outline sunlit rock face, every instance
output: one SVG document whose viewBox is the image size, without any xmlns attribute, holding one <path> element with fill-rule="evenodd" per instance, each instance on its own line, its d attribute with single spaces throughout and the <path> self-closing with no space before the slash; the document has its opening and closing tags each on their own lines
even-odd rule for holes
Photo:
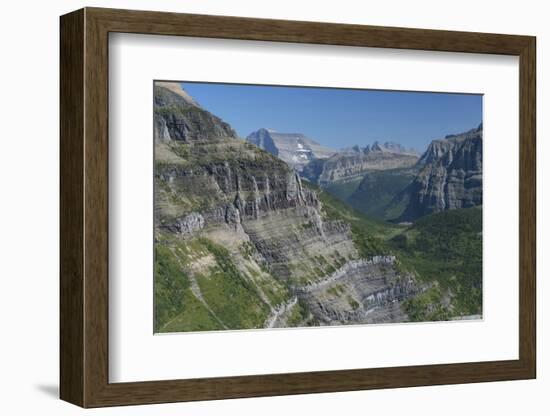
<svg viewBox="0 0 550 416">
<path fill-rule="evenodd" d="M 408 199 L 408 203 L 399 220 L 406 221 L 413 220 L 422 216 L 451 209 L 468 208 L 482 204 L 482 162 L 483 144 L 482 137 L 483 133 L 482 124 L 479 127 L 458 135 L 449 135 L 444 139 L 432 141 L 428 148 L 418 162 L 419 172 L 414 180 L 404 192 L 402 196 Z"/>
</svg>

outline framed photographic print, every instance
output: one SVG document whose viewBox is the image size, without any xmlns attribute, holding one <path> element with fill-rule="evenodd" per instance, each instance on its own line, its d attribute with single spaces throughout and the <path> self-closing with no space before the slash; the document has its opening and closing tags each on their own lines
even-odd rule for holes
<svg viewBox="0 0 550 416">
<path fill-rule="evenodd" d="M 61 16 L 61 399 L 85 407 L 92 407 L 477 382 L 535 378 L 536 372 L 535 295 L 535 37 L 89 8 Z"/>
</svg>

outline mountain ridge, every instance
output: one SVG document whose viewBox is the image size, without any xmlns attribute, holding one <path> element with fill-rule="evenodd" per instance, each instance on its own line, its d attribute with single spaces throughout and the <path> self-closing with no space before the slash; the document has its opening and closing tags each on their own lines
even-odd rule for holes
<svg viewBox="0 0 550 416">
<path fill-rule="evenodd" d="M 461 208 L 468 208 L 482 204 L 482 159 L 483 149 L 482 145 L 483 127 L 481 123 L 478 127 L 459 134 L 448 135 L 443 139 L 433 140 L 417 163 L 418 173 L 412 182 L 398 195 L 392 203 L 394 205 L 405 205 L 403 212 L 397 217 L 397 221 L 411 221 L 426 215 L 443 211 Z"/>
<path fill-rule="evenodd" d="M 290 166 L 300 171 L 310 160 L 327 158 L 338 151 L 323 146 L 317 142 L 301 133 L 284 133 L 276 131 L 272 129 L 261 128 L 247 135 L 246 140 L 262 149 L 267 151 L 283 160 Z"/>
<path fill-rule="evenodd" d="M 391 141 L 379 142 L 381 141 L 374 141 L 373 143 L 366 146 L 362 148 L 358 145 L 342 149 L 340 153 L 364 153 L 366 154 L 372 152 L 389 152 L 399 154 L 406 154 L 420 156 L 419 152 L 413 148 L 407 148 L 401 144 L 397 142 Z"/>
<path fill-rule="evenodd" d="M 179 83 L 157 82 L 154 88 L 154 136 L 156 142 L 167 142 L 175 141 L 186 143 L 207 140 L 212 137 L 225 137 L 237 139 L 238 135 L 229 124 L 199 106 L 193 98 L 183 89 Z"/>
<path fill-rule="evenodd" d="M 370 171 L 386 170 L 411 167 L 417 162 L 419 155 L 414 151 L 405 149 L 403 146 L 392 142 L 387 142 L 383 144 L 376 142 L 363 148 L 356 146 L 348 150 L 335 154 L 324 160 L 314 160 L 304 167 L 302 174 L 309 180 L 322 186 L 325 186 L 333 182 L 344 181 L 348 181 L 361 176 Z"/>
</svg>

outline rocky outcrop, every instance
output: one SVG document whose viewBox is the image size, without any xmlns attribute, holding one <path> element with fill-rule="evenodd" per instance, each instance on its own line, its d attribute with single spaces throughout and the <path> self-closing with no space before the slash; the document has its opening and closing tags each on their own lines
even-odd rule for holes
<svg viewBox="0 0 550 416">
<path fill-rule="evenodd" d="M 400 302 L 413 296 L 421 290 L 411 275 L 400 275 L 393 266 L 393 261 L 373 261 L 361 260 L 347 265 L 329 278 L 317 284 L 309 285 L 300 292 L 303 299 L 309 304 L 313 314 L 319 319 L 322 325 L 336 325 L 348 322 L 366 323 L 393 322 L 406 319 L 404 313 L 397 306 Z"/>
<path fill-rule="evenodd" d="M 281 327 L 282 321 L 285 315 L 289 313 L 296 305 L 299 299 L 295 296 L 289 300 L 278 305 L 272 308 L 270 316 L 266 320 L 264 324 L 264 328 L 268 328 Z"/>
<path fill-rule="evenodd" d="M 306 164 L 312 160 L 323 159 L 327 158 L 336 153 L 336 151 L 321 145 L 313 140 L 300 133 L 281 133 L 273 130 L 262 128 L 250 134 L 246 139 L 250 143 L 278 157 L 292 167 L 300 171 Z"/>
<path fill-rule="evenodd" d="M 356 146 L 338 153 L 325 160 L 314 160 L 304 167 L 302 175 L 312 182 L 316 183 L 322 186 L 338 181 L 346 181 L 363 175 L 369 171 L 387 170 L 410 167 L 414 165 L 418 159 L 418 154 L 412 149 L 407 149 L 400 145 L 395 143 L 389 142 L 382 144 L 376 142 L 371 146 L 367 146 L 363 149 Z"/>
<path fill-rule="evenodd" d="M 181 83 L 177 82 L 156 81 L 154 86 L 170 91 L 176 95 L 177 97 L 169 94 L 165 94 L 161 99 L 161 91 L 155 91 L 156 97 L 155 105 L 162 106 L 168 104 L 181 105 L 183 101 L 185 104 L 201 108 L 201 107 L 183 88 Z"/>
<path fill-rule="evenodd" d="M 194 234 L 197 231 L 204 228 L 205 221 L 203 215 L 194 212 L 181 218 L 177 219 L 171 228 L 174 231 L 185 236 L 189 236 Z"/>
<path fill-rule="evenodd" d="M 433 141 L 418 162 L 419 172 L 413 181 L 397 198 L 396 203 L 404 200 L 408 202 L 398 221 L 411 221 L 422 216 L 451 209 L 466 208 L 482 204 L 482 124 L 479 127 L 458 135 L 450 135 L 443 139 Z"/>
<path fill-rule="evenodd" d="M 224 223 L 234 226 L 245 220 L 256 220 L 271 213 L 276 213 L 290 208 L 305 207 L 304 217 L 310 216 L 317 229 L 322 233 L 321 221 L 318 212 L 319 202 L 314 192 L 302 188 L 300 178 L 297 175 L 287 183 L 287 188 L 281 191 L 259 190 L 248 199 L 244 199 L 239 192 L 236 193 L 233 202 L 209 209 L 200 214 L 194 212 L 180 217 L 175 218 L 173 222 L 163 222 L 162 227 L 172 231 L 177 232 L 184 236 L 191 236 L 196 232 L 209 225 L 218 225 Z"/>
<path fill-rule="evenodd" d="M 341 267 L 330 275 L 325 277 L 321 280 L 310 283 L 304 286 L 294 288 L 299 292 L 304 293 L 315 291 L 330 285 L 337 281 L 347 277 L 352 274 L 357 272 L 357 270 L 366 268 L 372 265 L 382 264 L 393 265 L 397 257 L 393 256 L 374 256 L 369 259 L 364 259 L 354 260 L 347 262 Z"/>
<path fill-rule="evenodd" d="M 181 83 L 157 82 L 154 91 L 154 136 L 156 142 L 167 142 L 171 140 L 186 142 L 205 140 L 214 137 L 222 137 L 237 138 L 237 134 L 229 125 L 199 106 L 181 87 Z"/>
</svg>

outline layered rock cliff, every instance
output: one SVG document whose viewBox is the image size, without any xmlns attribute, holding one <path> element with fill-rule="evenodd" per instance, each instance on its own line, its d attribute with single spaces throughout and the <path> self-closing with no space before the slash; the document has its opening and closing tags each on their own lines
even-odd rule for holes
<svg viewBox="0 0 550 416">
<path fill-rule="evenodd" d="M 483 129 L 481 124 L 479 127 L 457 135 L 450 135 L 443 139 L 432 141 L 427 150 L 418 161 L 419 172 L 413 181 L 396 199 L 397 204 L 406 202 L 405 209 L 399 217 L 399 221 L 411 221 L 422 216 L 447 210 L 472 207 L 482 204 L 482 141 Z"/>
<path fill-rule="evenodd" d="M 348 181 L 363 176 L 366 172 L 404 168 L 412 166 L 418 161 L 418 154 L 412 149 L 407 149 L 400 145 L 392 142 L 380 143 L 376 142 L 371 146 L 367 146 L 363 148 L 356 146 L 338 153 L 325 160 L 314 160 L 304 167 L 302 175 L 309 180 L 322 186 L 328 185 L 333 182 L 344 181 Z"/>
<path fill-rule="evenodd" d="M 387 254 L 373 242 L 377 239 L 362 228 L 360 236 L 338 211 L 322 205 L 314 188 L 304 186 L 299 175 L 283 161 L 251 144 L 238 139 L 229 125 L 196 104 L 185 92 L 179 93 L 178 86 L 155 85 L 155 240 L 156 254 L 155 301 L 156 308 L 155 327 L 158 332 L 338 324 L 405 321 L 407 317 L 399 304 L 420 291 L 412 275 L 399 271 L 395 258 L 379 257 Z"/>
<path fill-rule="evenodd" d="M 165 142 L 176 141 L 187 143 L 209 139 L 213 137 L 224 137 L 237 138 L 236 133 L 230 126 L 219 118 L 204 110 L 183 90 L 179 87 L 179 83 L 157 82 L 154 91 L 154 134 L 156 142 Z"/>
</svg>

